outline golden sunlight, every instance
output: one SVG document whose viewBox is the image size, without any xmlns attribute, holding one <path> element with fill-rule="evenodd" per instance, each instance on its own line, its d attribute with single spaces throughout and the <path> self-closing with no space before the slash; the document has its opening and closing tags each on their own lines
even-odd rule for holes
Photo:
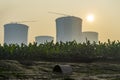
<svg viewBox="0 0 120 80">
<path fill-rule="evenodd" d="M 90 14 L 86 17 L 86 18 L 88 22 L 93 22 L 94 20 L 94 15 Z"/>
</svg>

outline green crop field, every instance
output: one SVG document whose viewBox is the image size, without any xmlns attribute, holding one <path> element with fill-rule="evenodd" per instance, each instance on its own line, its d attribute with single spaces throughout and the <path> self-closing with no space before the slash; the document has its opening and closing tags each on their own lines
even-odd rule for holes
<svg viewBox="0 0 120 80">
<path fill-rule="evenodd" d="M 96 43 L 91 43 L 88 41 L 85 42 L 87 43 L 78 43 L 75 41 L 63 43 L 64 42 L 56 43 L 54 44 L 52 40 L 52 42 L 48 42 L 44 44 L 39 44 L 39 45 L 36 43 L 31 43 L 28 45 L 21 44 L 21 46 L 20 46 L 16 44 L 12 44 L 8 45 L 6 44 L 2 45 L 4 46 L 0 45 L 0 59 L 3 60 L 7 59 L 12 60 L 35 60 L 40 61 L 38 60 L 49 61 L 57 61 L 76 62 L 86 62 L 101 61 L 119 61 L 120 59 L 120 42 L 118 41 L 112 41 L 108 40 L 108 42 L 103 42 L 105 43 L 100 42 Z"/>
</svg>

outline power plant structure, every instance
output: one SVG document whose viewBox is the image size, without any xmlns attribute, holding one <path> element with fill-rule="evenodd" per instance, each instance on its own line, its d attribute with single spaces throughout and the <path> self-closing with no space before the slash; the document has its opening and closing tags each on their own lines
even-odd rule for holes
<svg viewBox="0 0 120 80">
<path fill-rule="evenodd" d="M 79 36 L 82 36 L 82 19 L 77 17 L 71 16 L 64 16 L 66 17 L 61 17 L 56 19 L 56 41 L 59 42 L 61 41 L 64 42 L 76 40 L 78 42 L 80 42 L 81 37 Z"/>
<path fill-rule="evenodd" d="M 10 24 L 5 24 L 4 27 L 4 43 L 9 44 L 7 45 L 12 44 L 16 44 L 21 45 L 21 43 L 26 44 L 27 46 L 28 36 L 28 26 L 23 24 L 15 23 L 8 23 Z"/>
<path fill-rule="evenodd" d="M 98 33 L 97 32 L 89 31 L 84 31 L 86 32 L 82 32 L 82 42 L 86 42 L 86 40 L 89 40 L 91 42 L 89 43 L 98 42 Z"/>
<path fill-rule="evenodd" d="M 35 42 L 37 42 L 37 44 L 45 44 L 43 43 L 54 41 L 54 37 L 50 36 L 36 36 L 35 38 Z"/>
<path fill-rule="evenodd" d="M 91 42 L 98 42 L 98 34 L 99 33 L 90 31 L 82 32 L 82 19 L 78 17 L 72 16 L 67 15 L 65 14 L 50 12 L 51 13 L 60 15 L 64 15 L 64 17 L 60 17 L 55 20 L 56 22 L 56 42 L 60 42 L 61 41 L 65 43 L 70 41 L 74 41 L 74 40 L 78 43 L 82 43 L 87 41 L 85 40 L 89 40 Z M 21 43 L 26 44 L 27 44 L 28 40 L 28 26 L 23 24 L 17 23 L 8 23 L 10 24 L 5 24 L 4 27 L 4 43 L 9 44 L 16 44 L 21 45 Z M 36 36 L 35 38 L 35 42 L 37 42 L 39 44 L 43 44 L 47 42 L 51 42 L 53 40 L 54 42 L 54 37 L 50 36 Z M 21 21 L 24 22 L 37 22 L 35 21 Z"/>
</svg>

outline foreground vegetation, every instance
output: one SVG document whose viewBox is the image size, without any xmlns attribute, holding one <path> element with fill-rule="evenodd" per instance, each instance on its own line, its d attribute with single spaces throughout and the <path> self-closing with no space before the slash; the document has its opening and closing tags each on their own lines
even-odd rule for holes
<svg viewBox="0 0 120 80">
<path fill-rule="evenodd" d="M 112 41 L 108 40 L 108 42 L 103 42 L 105 43 L 100 42 L 96 43 L 95 42 L 91 44 L 89 41 L 86 41 L 86 43 L 78 43 L 75 41 L 63 43 L 63 42 L 58 43 L 54 44 L 52 40 L 52 42 L 47 42 L 44 44 L 39 44 L 39 45 L 36 43 L 31 43 L 28 45 L 21 44 L 21 46 L 20 46 L 16 44 L 12 44 L 8 45 L 6 44 L 2 45 L 4 46 L 0 45 L 0 58 L 1 60 L 5 59 L 14 60 L 41 60 L 54 61 L 58 61 L 81 62 L 87 62 L 104 60 L 119 61 L 120 59 L 120 42 L 118 41 Z"/>
</svg>

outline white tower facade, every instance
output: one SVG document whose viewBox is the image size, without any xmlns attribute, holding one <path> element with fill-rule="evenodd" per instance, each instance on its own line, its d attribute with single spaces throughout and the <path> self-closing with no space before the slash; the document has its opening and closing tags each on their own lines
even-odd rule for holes
<svg viewBox="0 0 120 80">
<path fill-rule="evenodd" d="M 85 32 L 83 32 L 82 35 L 82 42 L 86 42 L 86 39 L 90 41 L 92 44 L 95 40 L 95 42 L 98 42 L 98 33 L 97 32 L 87 31 Z"/>
<path fill-rule="evenodd" d="M 50 36 L 36 36 L 35 38 L 35 42 L 37 42 L 37 44 L 45 44 L 43 43 L 54 41 L 54 37 Z"/>
<path fill-rule="evenodd" d="M 77 40 L 75 41 L 80 42 L 80 37 L 82 33 L 82 19 L 77 17 L 72 16 L 68 16 L 66 17 L 61 17 L 56 19 L 56 38 L 57 40 L 55 41 L 59 42 L 62 41 L 63 42 Z"/>
<path fill-rule="evenodd" d="M 13 23 L 9 23 L 11 24 L 5 24 L 4 27 L 4 43 L 9 44 L 16 44 L 21 45 L 21 43 L 26 44 L 27 46 L 28 36 L 28 26 L 23 24 Z"/>
</svg>

